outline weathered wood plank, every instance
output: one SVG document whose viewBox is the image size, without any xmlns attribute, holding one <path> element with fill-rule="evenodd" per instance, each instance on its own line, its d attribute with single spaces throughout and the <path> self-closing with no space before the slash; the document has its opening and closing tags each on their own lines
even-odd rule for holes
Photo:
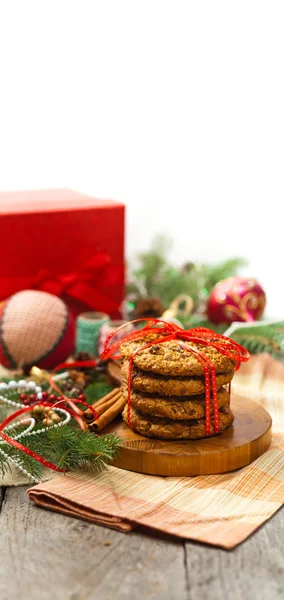
<svg viewBox="0 0 284 600">
<path fill-rule="evenodd" d="M 0 487 L 0 510 L 1 512 L 1 508 L 4 496 L 4 488 Z"/>
<path fill-rule="evenodd" d="M 110 598 L 117 600 L 146 598 L 155 600 L 186 599 L 186 576 L 184 564 L 184 546 L 182 542 L 167 538 L 144 535 L 142 531 L 135 531 L 129 534 L 124 534 L 38 508 L 27 499 L 26 488 L 7 488 L 0 518 L 0 600 L 39 600 L 86 600 L 90 599 L 103 600 Z M 111 543 L 105 546 L 106 541 Z"/>
<path fill-rule="evenodd" d="M 186 562 L 188 577 L 188 600 L 194 600 L 242 600 L 254 600 L 258 598 L 265 600 L 283 600 L 284 578 L 284 509 L 282 509 L 245 542 L 232 551 L 227 551 L 210 547 L 205 547 L 200 544 L 186 543 Z"/>
<path fill-rule="evenodd" d="M 282 542 L 284 535 L 284 510 L 280 511 L 247 541 L 233 551 L 229 552 L 199 544 L 176 542 L 171 538 L 146 534 L 141 530 L 126 535 L 37 508 L 29 502 L 24 488 L 7 488 L 0 516 L 0 600 L 9 600 L 14 597 L 20 600 L 51 600 L 86 600 L 94 598 L 99 600 L 109 598 L 116 600 L 148 598 L 154 600 L 164 599 L 191 600 L 248 600 L 260 597 L 264 600 L 280 600 L 283 596 L 284 568 L 284 548 Z M 188 568 L 185 574 L 184 564 Z M 111 545 L 105 546 L 106 540 Z"/>
</svg>

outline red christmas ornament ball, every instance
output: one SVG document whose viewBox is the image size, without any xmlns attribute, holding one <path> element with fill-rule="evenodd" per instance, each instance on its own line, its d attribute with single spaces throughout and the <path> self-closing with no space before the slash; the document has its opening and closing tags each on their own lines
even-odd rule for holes
<svg viewBox="0 0 284 600">
<path fill-rule="evenodd" d="M 208 303 L 207 311 L 209 319 L 216 324 L 227 323 L 231 323 L 235 321 L 252 322 L 259 319 L 263 313 L 266 302 L 266 296 L 264 290 L 256 280 L 252 278 L 236 277 L 231 277 L 217 283 L 211 293 Z"/>
<path fill-rule="evenodd" d="M 0 344 L 0 363 L 8 368 L 20 368 L 27 369 L 33 366 L 37 366 L 44 369 L 51 369 L 68 358 L 73 353 L 75 342 L 75 323 L 65 303 L 58 297 L 45 292 L 34 290 L 25 290 L 15 294 L 2 303 L 0 309 L 0 329 L 1 333 Z"/>
</svg>

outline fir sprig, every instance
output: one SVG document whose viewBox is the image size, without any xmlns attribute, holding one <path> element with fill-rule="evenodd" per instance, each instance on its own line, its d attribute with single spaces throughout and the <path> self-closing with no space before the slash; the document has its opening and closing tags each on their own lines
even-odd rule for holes
<svg viewBox="0 0 284 600">
<path fill-rule="evenodd" d="M 80 468 L 86 468 L 96 470 L 102 470 L 107 462 L 113 459 L 119 448 L 120 440 L 116 434 L 108 434 L 97 436 L 90 432 L 83 432 L 67 425 L 58 428 L 46 430 L 44 446 L 42 440 L 42 436 L 31 436 L 36 439 L 32 442 L 34 446 L 34 451 L 42 454 L 59 467 L 65 471 L 74 470 Z"/>
<path fill-rule="evenodd" d="M 236 275 L 240 268 L 248 263 L 245 259 L 239 257 L 235 257 L 222 262 L 218 263 L 214 265 L 204 265 L 205 285 L 206 289 L 210 290 L 220 281 L 229 277 Z"/>
<path fill-rule="evenodd" d="M 113 385 L 108 384 L 104 377 L 104 381 L 99 381 L 92 383 L 85 388 L 84 393 L 86 397 L 86 402 L 92 404 L 107 394 L 114 389 Z"/>
<path fill-rule="evenodd" d="M 38 435 L 23 436 L 20 441 L 27 447 L 65 471 L 71 471 L 81 469 L 100 471 L 117 455 L 121 441 L 119 437 L 115 434 L 95 435 L 89 431 L 85 432 L 76 429 L 67 424 L 55 429 L 46 429 L 46 431 Z M 1 443 L 0 448 L 11 458 L 17 461 L 19 465 L 35 478 L 40 479 L 43 471 L 43 467 L 39 462 L 22 452 L 7 443 Z M 0 453 L 0 469 L 3 475 L 10 466 L 9 460 Z"/>
<path fill-rule="evenodd" d="M 198 316 L 198 315 L 193 314 L 188 317 L 179 316 L 178 317 L 185 329 L 189 329 L 199 327 L 205 327 L 210 329 L 218 333 L 223 334 L 227 328 L 227 323 L 221 324 L 216 324 L 204 318 Z"/>
<path fill-rule="evenodd" d="M 276 358 L 283 359 L 284 355 L 284 321 L 266 321 L 257 321 L 251 324 L 239 323 L 232 324 L 225 332 L 225 335 L 231 338 L 242 345 L 252 354 L 264 352 L 267 352 Z"/>
<path fill-rule="evenodd" d="M 133 293 L 141 295 L 141 289 L 145 289 L 145 295 L 160 298 L 166 307 L 180 294 L 186 294 L 192 297 L 193 301 L 198 303 L 202 291 L 207 297 L 217 282 L 228 277 L 236 274 L 239 268 L 247 262 L 241 258 L 236 257 L 214 265 L 206 264 L 200 264 L 188 262 L 182 267 L 176 267 L 170 262 L 168 255 L 173 242 L 165 236 L 161 235 L 155 238 L 149 250 L 143 253 L 138 256 L 138 267 L 130 269 L 130 274 L 128 288 L 128 293 Z"/>
</svg>

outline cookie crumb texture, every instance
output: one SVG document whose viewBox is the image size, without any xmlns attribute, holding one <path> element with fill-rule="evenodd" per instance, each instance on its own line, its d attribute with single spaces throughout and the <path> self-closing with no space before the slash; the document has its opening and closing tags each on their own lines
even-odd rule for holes
<svg viewBox="0 0 284 600">
<path fill-rule="evenodd" d="M 165 417 L 174 420 L 198 419 L 205 417 L 205 394 L 181 398 L 175 396 L 169 397 L 156 396 L 139 392 L 132 390 L 131 395 L 131 406 L 139 412 L 143 414 L 159 417 Z M 224 388 L 218 389 L 218 403 L 219 409 L 229 405 L 229 401 L 230 397 L 228 392 Z M 128 400 L 128 392 L 126 384 L 122 385 L 122 393 L 125 399 Z M 211 408 L 210 413 L 213 414 L 213 403 L 211 398 Z"/>
<path fill-rule="evenodd" d="M 132 372 L 131 384 L 133 389 L 143 392 L 151 394 L 151 393 L 163 396 L 186 396 L 199 395 L 205 392 L 204 377 L 204 372 L 201 376 L 183 377 L 179 376 L 175 377 L 166 377 L 160 374 L 146 372 L 134 366 Z M 223 373 L 217 374 L 216 378 L 217 390 L 232 380 L 234 374 L 233 370 Z M 121 367 L 121 372 L 124 380 L 127 381 L 129 369 L 129 362 L 126 358 Z"/>
<path fill-rule="evenodd" d="M 206 435 L 205 426 L 205 419 L 188 420 L 178 421 L 169 419 L 143 415 L 131 406 L 130 415 L 131 427 L 137 432 L 144 436 L 151 438 L 175 440 L 197 439 L 216 435 L 214 432 L 214 424 L 212 419 L 209 436 Z M 220 427 L 220 434 L 224 431 L 233 423 L 234 417 L 230 408 L 225 408 L 219 411 Z M 123 413 L 123 418 L 127 423 L 128 417 L 128 408 L 126 404 Z"/>
<path fill-rule="evenodd" d="M 194 353 L 182 347 L 181 343 L 177 341 L 162 342 L 164 343 L 155 344 L 137 353 L 133 358 L 134 365 L 143 371 L 147 371 L 174 377 L 183 376 L 200 376 L 204 375 L 204 368 Z M 211 361 L 215 369 L 216 373 L 224 373 L 229 371 L 233 371 L 237 363 L 221 353 L 213 347 L 187 342 L 186 345 L 194 350 L 200 351 L 204 355 Z M 150 341 L 154 341 L 158 337 L 153 334 L 143 338 L 138 338 L 130 342 L 126 342 L 120 346 L 120 351 L 122 356 L 129 359 L 133 353 Z"/>
</svg>

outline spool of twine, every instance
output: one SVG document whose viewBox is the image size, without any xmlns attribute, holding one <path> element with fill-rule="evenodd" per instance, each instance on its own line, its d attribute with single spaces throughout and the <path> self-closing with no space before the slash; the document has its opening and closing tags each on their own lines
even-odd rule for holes
<svg viewBox="0 0 284 600">
<path fill-rule="evenodd" d="M 99 354 L 103 351 L 105 342 L 108 336 L 108 335 L 127 322 L 126 320 L 110 320 L 102 325 L 100 335 L 99 342 L 98 346 Z M 113 340 L 114 342 L 118 341 L 133 331 L 134 331 L 134 326 L 129 323 L 127 327 L 125 327 L 120 331 L 116 334 Z"/>
<path fill-rule="evenodd" d="M 109 317 L 106 313 L 98 312 L 87 312 L 79 315 L 76 322 L 76 352 L 87 352 L 95 356 L 98 356 L 98 344 L 102 327 L 105 324 L 109 323 Z"/>
</svg>

